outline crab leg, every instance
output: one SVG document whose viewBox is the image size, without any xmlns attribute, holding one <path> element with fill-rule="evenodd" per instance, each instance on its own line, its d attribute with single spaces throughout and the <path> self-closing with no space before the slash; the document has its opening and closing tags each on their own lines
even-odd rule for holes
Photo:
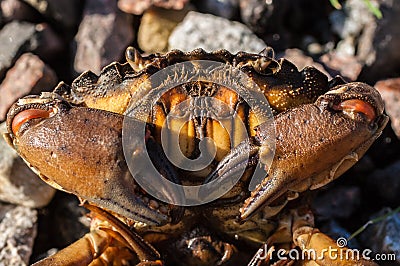
<svg viewBox="0 0 400 266">
<path fill-rule="evenodd" d="M 351 250 L 343 245 L 338 246 L 339 242 L 335 241 L 314 227 L 314 219 L 312 213 L 306 206 L 296 209 L 292 209 L 282 215 L 277 229 L 260 248 L 249 263 L 248 266 L 253 266 L 270 265 L 271 260 L 275 261 L 272 265 L 291 265 L 296 261 L 300 261 L 302 265 L 312 266 L 321 265 L 344 266 L 375 266 L 377 264 L 361 256 L 361 251 Z M 274 245 L 285 243 L 290 243 L 292 240 L 295 246 L 290 245 L 285 248 L 280 248 Z M 299 251 L 296 246 L 301 249 Z"/>
<path fill-rule="evenodd" d="M 88 265 L 94 260 L 100 256 L 107 248 L 111 242 L 111 238 L 105 231 L 99 230 L 94 230 L 84 236 L 72 244 L 53 255 L 33 264 L 33 266 L 43 266 L 50 265 L 54 266 L 75 265 Z"/>
<path fill-rule="evenodd" d="M 128 228 L 128 227 L 108 212 L 97 207 L 84 202 L 83 206 L 91 211 L 94 218 L 102 221 L 102 226 L 97 226 L 89 233 L 74 243 L 55 254 L 34 264 L 35 266 L 58 265 L 87 265 L 98 260 L 103 260 L 102 256 L 106 251 L 110 251 L 115 254 L 108 254 L 107 258 L 111 258 L 116 261 L 112 261 L 113 265 L 118 265 L 124 260 L 134 260 L 133 254 L 123 250 L 129 250 L 135 253 L 140 262 L 139 265 L 163 265 L 160 259 L 160 255 L 155 249 L 136 233 Z M 104 228 L 104 220 L 108 224 Z"/>
</svg>

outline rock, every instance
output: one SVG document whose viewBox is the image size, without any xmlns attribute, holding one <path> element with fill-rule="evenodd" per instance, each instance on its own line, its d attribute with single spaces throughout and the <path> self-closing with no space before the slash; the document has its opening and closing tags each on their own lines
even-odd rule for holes
<svg viewBox="0 0 400 266">
<path fill-rule="evenodd" d="M 55 23 L 52 23 L 57 29 L 70 34 L 70 32 L 76 28 L 79 23 L 81 16 L 83 4 L 83 1 L 77 0 L 23 0 L 27 3 L 36 9 L 40 13 L 50 21 Z"/>
<path fill-rule="evenodd" d="M 400 68 L 400 51 L 398 48 L 400 45 L 400 28 L 396 26 L 400 24 L 400 1 L 382 0 L 384 1 L 370 0 L 371 4 L 379 8 L 382 13 L 382 18 L 377 18 L 368 8 L 364 1 L 354 0 L 348 0 L 344 2 L 344 7 L 343 11 L 335 11 L 331 17 L 332 29 L 341 37 L 342 41 L 335 51 L 340 54 L 345 54 L 355 56 L 357 61 L 359 61 L 363 67 L 359 79 L 372 83 L 380 79 L 391 76 Z"/>
<path fill-rule="evenodd" d="M 1 29 L 0 34 L 0 79 L 2 79 L 7 69 L 11 67 L 20 54 L 27 51 L 31 51 L 37 48 L 38 44 L 38 39 L 36 33 L 35 25 L 30 23 L 14 21 L 7 24 Z"/>
<path fill-rule="evenodd" d="M 23 206 L 17 206 L 0 203 L 0 259 L 1 265 L 28 265 L 37 231 L 37 211 Z"/>
<path fill-rule="evenodd" d="M 87 0 L 85 6 L 84 15 L 77 34 L 75 37 L 76 47 L 76 52 L 74 62 L 74 70 L 79 73 L 87 70 L 91 70 L 99 75 L 101 69 L 106 65 L 121 58 L 126 48 L 133 40 L 134 36 L 132 22 L 129 16 L 123 13 L 117 8 L 117 3 L 113 0 L 104 0 L 100 1 L 94 0 Z"/>
<path fill-rule="evenodd" d="M 322 72 L 330 78 L 331 78 L 330 74 L 326 71 L 322 65 L 316 62 L 310 57 L 305 55 L 301 50 L 293 48 L 294 49 L 286 49 L 284 52 L 277 55 L 277 58 L 283 57 L 295 64 L 298 69 L 300 70 L 307 66 L 312 66 L 316 68 Z"/>
<path fill-rule="evenodd" d="M 119 0 L 118 2 L 118 6 L 123 12 L 128 13 L 139 15 L 140 15 L 146 10 L 150 7 L 153 6 L 159 7 L 167 9 L 173 9 L 178 10 L 183 9 L 188 0 Z"/>
<path fill-rule="evenodd" d="M 360 236 L 363 241 L 375 254 L 379 254 L 382 262 L 388 262 L 384 265 L 400 265 L 400 213 L 398 212 L 385 217 L 383 221 L 378 221 L 373 224 L 368 226 L 366 230 Z M 371 217 L 371 220 L 383 217 L 393 211 L 389 208 L 385 208 L 380 211 L 376 214 Z M 388 254 L 389 255 L 393 256 L 394 253 L 395 259 L 389 260 Z"/>
<path fill-rule="evenodd" d="M 327 220 L 335 218 L 346 218 L 350 217 L 353 213 L 360 205 L 360 201 L 361 195 L 360 188 L 353 186 L 341 186 L 337 187 L 333 187 L 328 190 L 321 193 L 318 196 L 313 202 L 313 207 L 315 211 L 317 217 L 322 220 Z"/>
<path fill-rule="evenodd" d="M 221 17 L 226 18 L 231 20 L 236 19 L 236 21 L 239 16 L 239 0 L 203 0 L 199 1 L 196 1 L 193 3 L 196 7 L 198 11 L 204 13 L 208 13 Z"/>
<path fill-rule="evenodd" d="M 363 65 L 359 62 L 355 56 L 349 54 L 343 53 L 339 53 L 334 51 L 329 53 L 328 53 L 321 56 L 320 60 L 323 62 L 330 73 L 332 77 L 333 76 L 339 75 L 351 81 L 356 81 L 361 73 Z"/>
<path fill-rule="evenodd" d="M 25 3 L 21 1 L 17 0 L 4 0 L 0 2 L 0 3 L 3 16 L 5 22 L 8 22 L 14 20 L 20 20 L 32 22 L 38 22 L 40 18 L 38 14 L 32 7 Z"/>
<path fill-rule="evenodd" d="M 51 91 L 57 83 L 57 77 L 54 71 L 48 66 L 37 56 L 30 53 L 27 53 L 22 55 L 16 62 L 13 68 L 8 71 L 4 80 L 0 85 L 0 121 L 5 120 L 8 109 L 19 98 L 28 94 L 38 94 L 42 91 Z"/>
<path fill-rule="evenodd" d="M 399 199 L 400 191 L 400 161 L 397 161 L 387 166 L 383 169 L 377 169 L 373 172 L 367 177 L 367 186 L 369 187 L 369 191 L 389 203 L 396 205 L 400 205 L 400 197 Z"/>
<path fill-rule="evenodd" d="M 375 85 L 375 87 L 380 93 L 385 103 L 385 111 L 389 116 L 391 121 L 391 125 L 398 138 L 400 139 L 400 78 L 393 78 L 395 79 L 390 79 L 378 81 Z"/>
<path fill-rule="evenodd" d="M 208 14 L 204 14 L 192 11 L 188 13 L 183 22 L 176 27 L 169 38 L 169 45 L 170 49 L 179 49 L 185 51 L 189 51 L 199 47 L 209 51 L 220 49 L 226 49 L 233 53 L 240 51 L 242 51 L 258 53 L 267 46 L 264 42 L 251 32 L 245 25 Z"/>
<path fill-rule="evenodd" d="M 172 31 L 178 23 L 182 21 L 189 9 L 187 8 L 178 11 L 176 10 L 170 10 L 159 8 L 154 7 L 149 9 L 143 14 L 138 32 L 138 37 L 137 37 L 139 46 L 142 50 L 148 53 L 161 52 L 167 51 L 168 47 L 168 39 Z"/>
<path fill-rule="evenodd" d="M 33 208 L 39 208 L 48 204 L 52 198 L 55 192 L 55 190 L 41 180 L 37 175 L 33 173 L 18 155 L 15 150 L 8 146 L 4 139 L 0 137 L 0 200 Z M 6 132 L 6 128 L 5 123 L 0 125 L 0 132 L 2 133 Z"/>
</svg>

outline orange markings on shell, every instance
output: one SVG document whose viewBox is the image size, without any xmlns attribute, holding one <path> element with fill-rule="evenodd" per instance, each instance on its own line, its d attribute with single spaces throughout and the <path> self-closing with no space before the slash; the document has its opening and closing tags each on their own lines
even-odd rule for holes
<svg viewBox="0 0 400 266">
<path fill-rule="evenodd" d="M 47 118 L 50 116 L 50 112 L 45 110 L 39 109 L 29 109 L 21 112 L 17 114 L 14 118 L 12 122 L 12 130 L 15 135 L 17 135 L 18 130 L 20 129 L 21 125 L 28 121 L 28 120 L 38 118 Z"/>
</svg>

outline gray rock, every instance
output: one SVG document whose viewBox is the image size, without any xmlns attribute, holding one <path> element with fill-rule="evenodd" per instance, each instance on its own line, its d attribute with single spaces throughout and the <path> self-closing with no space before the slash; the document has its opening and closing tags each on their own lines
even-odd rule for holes
<svg viewBox="0 0 400 266">
<path fill-rule="evenodd" d="M 37 211 L 23 206 L 17 206 L 0 203 L 0 265 L 28 265 L 30 256 L 31 256 L 33 244 L 37 233 Z"/>
<path fill-rule="evenodd" d="M 371 225 L 361 234 L 361 238 L 366 245 L 383 259 L 383 258 L 387 258 L 385 260 L 381 260 L 382 263 L 388 263 L 384 265 L 400 265 L 400 213 L 397 212 L 387 217 L 383 220 L 375 223 Z M 385 208 L 370 218 L 371 220 L 384 217 L 384 216 L 392 211 L 390 208 Z M 395 260 L 391 259 L 390 261 L 388 255 L 393 256 L 394 253 Z"/>
<path fill-rule="evenodd" d="M 0 34 L 0 79 L 3 77 L 7 69 L 11 67 L 20 54 L 26 51 L 31 51 L 38 47 L 38 41 L 36 33 L 35 25 L 30 23 L 14 21 L 7 24 L 1 29 Z"/>
<path fill-rule="evenodd" d="M 54 71 L 48 66 L 37 56 L 31 53 L 27 53 L 20 56 L 13 67 L 8 71 L 4 80 L 0 85 L 0 121 L 4 121 L 9 108 L 17 99 L 28 94 L 38 94 L 43 91 L 51 91 L 58 81 L 57 77 Z"/>
<path fill-rule="evenodd" d="M 48 185 L 41 181 L 39 177 L 31 171 L 28 167 L 18 155 L 5 141 L 1 136 L 0 139 L 0 200 L 29 207 L 36 208 L 42 207 L 48 204 L 52 198 L 55 192 L 55 190 Z M 0 125 L 0 132 L 2 133 L 6 132 L 6 127 L 4 123 Z"/>
<path fill-rule="evenodd" d="M 176 27 L 169 38 L 169 45 L 170 49 L 179 49 L 185 51 L 189 51 L 199 47 L 209 51 L 220 49 L 226 49 L 233 53 L 240 51 L 252 52 L 257 53 L 264 49 L 267 45 L 247 28 L 249 27 L 237 22 L 233 22 L 223 18 L 218 17 L 208 14 L 204 14 L 192 11 L 188 13 L 183 22 Z"/>
<path fill-rule="evenodd" d="M 118 9 L 116 1 L 112 0 L 105 0 L 101 1 L 95 0 L 87 0 L 85 6 L 83 19 L 79 27 L 78 33 L 75 37 L 76 45 L 76 52 L 74 62 L 74 70 L 79 73 L 89 70 L 99 74 L 101 69 L 106 65 L 121 58 L 126 48 L 133 40 L 134 35 L 132 22 L 129 16 L 123 13 Z"/>
</svg>

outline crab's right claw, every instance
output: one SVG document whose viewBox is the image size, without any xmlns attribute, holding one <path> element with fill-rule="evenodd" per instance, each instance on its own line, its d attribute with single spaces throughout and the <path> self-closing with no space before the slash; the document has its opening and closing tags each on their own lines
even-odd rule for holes
<svg viewBox="0 0 400 266">
<path fill-rule="evenodd" d="M 241 212 L 241 219 L 247 219 L 258 210 L 264 207 L 278 206 L 282 207 L 287 201 L 294 199 L 302 192 L 319 188 L 339 177 L 358 161 L 381 133 L 388 120 L 387 116 L 383 112 L 383 102 L 378 92 L 373 88 L 363 83 L 348 83 L 350 84 L 339 85 L 318 98 L 314 104 L 303 105 L 280 114 L 275 117 L 276 131 L 276 144 L 275 157 L 272 165 L 268 171 L 268 175 L 256 188 L 245 202 Z M 264 128 L 259 126 L 257 135 L 261 140 L 269 135 L 264 133 Z"/>
</svg>

